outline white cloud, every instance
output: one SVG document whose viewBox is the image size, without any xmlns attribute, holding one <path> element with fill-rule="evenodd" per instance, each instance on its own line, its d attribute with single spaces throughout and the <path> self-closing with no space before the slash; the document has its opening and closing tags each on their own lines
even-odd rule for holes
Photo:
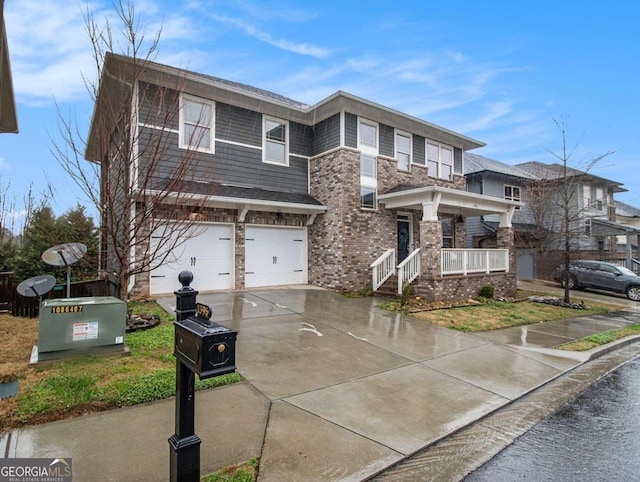
<svg viewBox="0 0 640 482">
<path fill-rule="evenodd" d="M 211 18 L 219 22 L 230 25 L 242 30 L 249 35 L 263 42 L 276 47 L 282 50 L 288 51 L 302 55 L 318 58 L 324 58 L 331 54 L 331 50 L 305 43 L 297 43 L 293 41 L 285 39 L 275 39 L 267 32 L 262 31 L 247 23 L 239 19 L 220 15 L 212 14 Z"/>
</svg>

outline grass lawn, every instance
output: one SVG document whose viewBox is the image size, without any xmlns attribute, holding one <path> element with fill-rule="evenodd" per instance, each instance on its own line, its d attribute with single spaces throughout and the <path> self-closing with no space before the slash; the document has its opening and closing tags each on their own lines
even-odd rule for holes
<svg viewBox="0 0 640 482">
<path fill-rule="evenodd" d="M 0 353 L 0 382 L 18 379 L 19 389 L 17 396 L 0 400 L 0 433 L 12 428 L 56 420 L 78 415 L 167 398 L 175 395 L 175 369 L 176 361 L 173 352 L 174 331 L 173 318 L 154 302 L 129 304 L 136 314 L 144 313 L 161 316 L 161 323 L 154 328 L 125 334 L 125 343 L 131 351 L 131 356 L 106 356 L 64 360 L 35 367 L 29 366 L 31 348 L 37 344 L 38 328 L 38 319 L 15 318 L 6 314 L 0 314 L 0 335 L 3 341 L 3 349 Z M 237 373 L 200 381 L 196 376 L 196 390 L 232 383 L 242 379 Z"/>
<path fill-rule="evenodd" d="M 456 330 L 467 332 L 484 331 L 554 320 L 571 318 L 610 311 L 612 307 L 603 305 L 598 306 L 590 305 L 588 309 L 578 310 L 533 302 L 526 300 L 515 303 L 492 301 L 484 305 L 463 307 L 446 310 L 420 312 L 412 313 L 414 317 Z"/>
</svg>

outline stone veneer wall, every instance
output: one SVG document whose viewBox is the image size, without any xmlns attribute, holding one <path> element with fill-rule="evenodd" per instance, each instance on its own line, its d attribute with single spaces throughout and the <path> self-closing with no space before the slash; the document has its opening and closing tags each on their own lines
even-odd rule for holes
<svg viewBox="0 0 640 482">
<path fill-rule="evenodd" d="M 465 276 L 459 275 L 453 275 L 444 277 L 421 280 L 416 290 L 416 294 L 418 294 L 428 301 L 450 301 L 463 300 L 477 296 L 481 288 L 486 285 L 490 285 L 494 287 L 495 291 L 495 297 L 515 297 L 517 293 L 517 274 L 514 272 L 505 273 L 501 272 L 500 273 L 469 275 Z"/>
<path fill-rule="evenodd" d="M 413 214 L 414 247 L 422 246 L 422 211 L 388 210 L 379 205 L 377 210 L 360 209 L 360 151 L 348 148 L 341 148 L 324 155 L 313 158 L 309 161 L 310 177 L 310 194 L 327 207 L 327 213 L 318 216 L 315 222 L 309 229 L 309 283 L 328 288 L 343 291 L 350 291 L 362 289 L 371 283 L 371 264 L 389 248 L 397 249 L 397 211 L 409 212 Z M 378 193 L 383 193 L 398 185 L 437 185 L 462 190 L 466 189 L 466 178 L 456 175 L 452 181 L 429 178 L 426 166 L 412 165 L 410 171 L 398 170 L 396 160 L 378 155 L 377 162 Z M 435 221 L 434 228 L 438 230 L 434 235 L 433 246 L 441 246 L 441 224 Z M 439 261 L 439 251 L 436 257 Z"/>
</svg>

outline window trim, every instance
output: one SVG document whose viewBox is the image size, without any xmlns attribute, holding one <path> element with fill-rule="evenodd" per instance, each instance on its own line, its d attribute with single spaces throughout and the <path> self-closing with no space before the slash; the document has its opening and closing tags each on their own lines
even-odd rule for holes
<svg viewBox="0 0 640 482">
<path fill-rule="evenodd" d="M 290 135 L 289 121 L 274 117 L 265 115 L 263 115 L 262 128 L 262 163 L 288 167 L 290 163 L 289 141 Z M 268 121 L 274 122 L 283 125 L 285 129 L 285 139 L 284 143 L 270 139 L 267 139 L 267 129 L 266 125 Z M 282 162 L 276 161 L 278 160 L 267 159 L 267 145 L 269 142 L 284 145 L 284 158 Z"/>
<path fill-rule="evenodd" d="M 515 201 L 520 202 L 522 201 L 522 189 L 520 186 L 505 184 L 503 186 L 503 191 L 504 199 L 507 200 Z M 508 188 L 510 189 L 512 194 L 509 196 L 506 192 Z M 514 194 L 514 190 L 518 190 L 518 195 L 517 198 Z M 516 209 L 520 209 L 520 206 L 516 206 Z"/>
<path fill-rule="evenodd" d="M 180 102 L 179 115 L 179 130 L 178 134 L 179 138 L 179 147 L 183 149 L 214 154 L 215 152 L 215 102 L 207 99 L 187 94 L 181 93 L 179 101 Z M 198 103 L 211 108 L 211 117 L 209 125 L 201 124 L 198 122 L 195 123 L 186 121 L 184 113 L 185 111 L 185 102 L 189 102 Z M 209 147 L 205 148 L 188 144 L 188 140 L 185 134 L 185 126 L 186 124 L 210 130 L 209 131 Z"/>
<path fill-rule="evenodd" d="M 396 128 L 394 137 L 395 157 L 398 163 L 398 170 L 405 171 L 410 171 L 413 162 L 412 155 L 412 150 L 413 146 L 412 141 L 412 135 L 405 131 L 397 130 Z M 403 137 L 407 138 L 409 142 L 408 151 L 406 153 L 398 149 L 398 137 Z M 400 166 L 399 161 L 398 153 L 406 154 L 408 157 L 406 168 Z"/>
<path fill-rule="evenodd" d="M 379 141 L 379 123 L 358 117 L 358 126 L 357 139 L 358 149 L 362 151 L 366 151 L 368 153 L 375 153 L 376 157 L 378 155 Z M 362 128 L 362 124 L 375 129 L 375 145 L 364 144 L 361 142 Z"/>
<path fill-rule="evenodd" d="M 430 177 L 447 180 L 452 180 L 454 175 L 455 163 L 455 151 L 453 146 L 445 144 L 429 139 L 425 139 L 425 159 L 428 175 Z M 429 146 L 430 144 L 438 148 L 437 172 L 435 176 L 429 170 L 429 162 L 435 162 L 429 158 Z M 443 163 L 442 160 L 442 150 L 445 149 L 451 152 L 451 164 L 443 164 L 449 166 L 450 166 L 450 175 L 447 177 L 441 176 Z"/>
</svg>

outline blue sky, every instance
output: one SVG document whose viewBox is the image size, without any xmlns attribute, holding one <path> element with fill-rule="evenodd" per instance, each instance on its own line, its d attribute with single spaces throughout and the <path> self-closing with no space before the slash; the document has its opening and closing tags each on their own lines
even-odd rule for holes
<svg viewBox="0 0 640 482">
<path fill-rule="evenodd" d="M 624 183 L 629 192 L 615 198 L 640 207 L 640 156 L 635 145 L 640 135 L 640 3 L 618 0 L 455 1 L 313 1 L 272 0 L 198 1 L 139 0 L 134 5 L 149 38 L 163 25 L 157 61 L 263 88 L 312 105 L 340 89 L 484 142 L 488 145 L 473 152 L 510 164 L 530 161 L 555 162 L 549 151 L 561 152 L 560 134 L 552 119 L 566 119 L 569 147 L 577 146 L 570 165 L 581 169 L 590 160 L 611 150 L 616 152 L 598 163 L 591 173 Z M 67 178 L 51 153 L 53 139 L 58 137 L 57 103 L 63 115 L 76 117 L 81 135 L 87 134 L 92 108 L 82 77 L 95 75 L 89 42 L 84 30 L 83 10 L 88 3 L 75 0 L 5 0 L 5 15 L 20 133 L 0 135 L 0 186 L 9 183 L 18 197 L 31 180 L 37 188 L 49 179 L 57 191 L 53 207 L 58 214 L 78 203 L 85 204 L 82 194 Z M 88 4 L 98 20 L 114 14 L 111 1 L 91 0 Z"/>
</svg>

